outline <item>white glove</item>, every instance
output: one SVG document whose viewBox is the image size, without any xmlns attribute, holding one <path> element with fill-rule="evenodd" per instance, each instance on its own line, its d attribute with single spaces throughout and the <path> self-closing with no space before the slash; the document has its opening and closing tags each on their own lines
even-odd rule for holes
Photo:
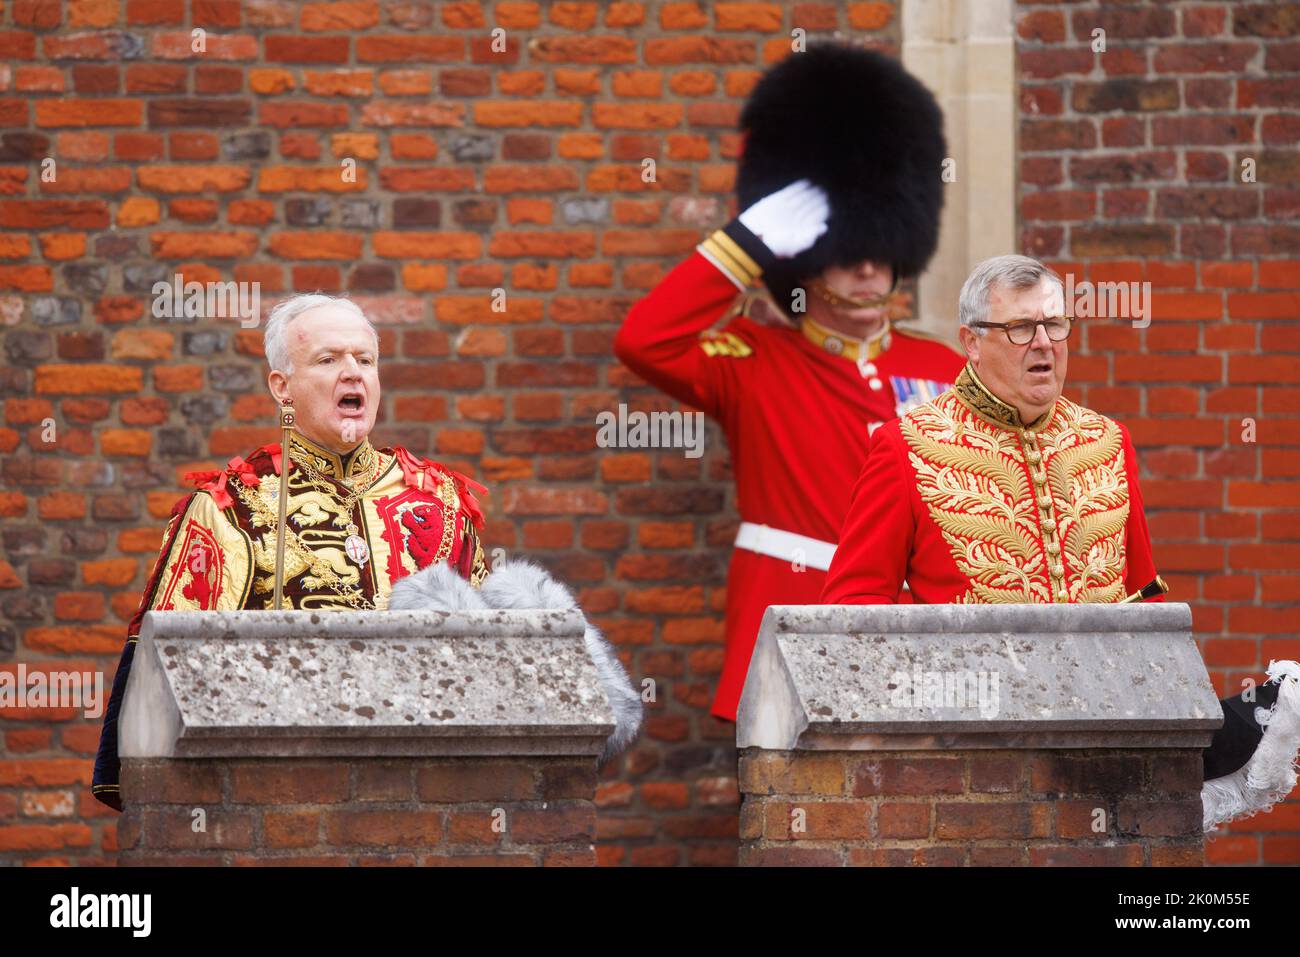
<svg viewBox="0 0 1300 957">
<path fill-rule="evenodd" d="M 826 232 L 830 209 L 827 193 L 807 179 L 800 179 L 761 199 L 740 214 L 739 221 L 762 241 L 774 255 L 780 258 L 790 258 L 812 247 L 819 237 Z"/>
</svg>

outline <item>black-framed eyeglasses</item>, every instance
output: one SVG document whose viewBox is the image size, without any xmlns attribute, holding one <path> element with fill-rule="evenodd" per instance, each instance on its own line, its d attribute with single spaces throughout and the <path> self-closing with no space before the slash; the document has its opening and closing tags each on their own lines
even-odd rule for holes
<svg viewBox="0 0 1300 957">
<path fill-rule="evenodd" d="M 1072 330 L 1074 317 L 1053 317 L 1047 319 L 1032 321 L 1026 320 L 1007 323 L 977 322 L 971 324 L 977 327 L 1002 329 L 1011 343 L 1017 345 L 1027 345 L 1035 338 L 1038 326 L 1042 325 L 1050 341 L 1059 342 L 1068 339 Z"/>
</svg>

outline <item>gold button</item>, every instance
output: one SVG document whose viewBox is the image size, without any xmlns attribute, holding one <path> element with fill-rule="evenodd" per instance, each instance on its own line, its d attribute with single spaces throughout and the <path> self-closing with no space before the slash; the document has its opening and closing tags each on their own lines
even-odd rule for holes
<svg viewBox="0 0 1300 957">
<path fill-rule="evenodd" d="M 1044 485 L 1046 482 L 1046 476 L 1044 471 L 1036 471 L 1032 473 L 1033 481 L 1038 485 Z"/>
<path fill-rule="evenodd" d="M 1027 455 L 1028 460 L 1031 464 L 1036 465 L 1040 463 L 1042 458 L 1041 453 L 1034 450 L 1030 450 Z"/>
<path fill-rule="evenodd" d="M 1052 566 L 1051 573 L 1055 578 L 1062 578 L 1064 574 L 1063 565 L 1059 563 Z"/>
<path fill-rule="evenodd" d="M 1054 532 L 1057 527 L 1057 523 L 1055 519 L 1049 518 L 1042 519 L 1042 528 L 1049 533 Z"/>
<path fill-rule="evenodd" d="M 1048 554 L 1054 557 L 1058 556 L 1060 553 L 1060 546 L 1054 542 L 1048 543 L 1047 550 Z"/>
<path fill-rule="evenodd" d="M 1057 591 L 1057 596 L 1058 600 L 1064 602 L 1068 600 L 1068 592 L 1063 588 Z"/>
</svg>

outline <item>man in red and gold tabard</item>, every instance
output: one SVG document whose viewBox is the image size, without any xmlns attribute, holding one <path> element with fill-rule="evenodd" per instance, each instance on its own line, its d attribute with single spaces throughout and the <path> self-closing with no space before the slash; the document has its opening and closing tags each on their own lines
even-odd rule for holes
<svg viewBox="0 0 1300 957">
<path fill-rule="evenodd" d="M 290 298 L 273 309 L 265 330 L 264 347 L 271 370 L 268 382 L 275 400 L 296 410 L 295 432 L 290 443 L 282 607 L 305 610 L 384 609 L 393 586 L 404 577 L 433 564 L 445 562 L 476 587 L 488 573 L 478 535 L 483 519 L 473 492 L 485 491 L 475 482 L 399 447 L 377 449 L 368 440 L 381 402 L 377 334 L 361 310 L 349 300 L 315 295 Z M 117 719 L 144 613 L 149 611 L 266 609 L 272 606 L 276 557 L 279 475 L 286 459 L 278 442 L 231 460 L 223 470 L 190 474 L 198 488 L 176 504 L 164 535 L 161 552 L 130 625 L 105 716 L 91 790 L 100 801 L 120 810 Z"/>
<path fill-rule="evenodd" d="M 941 111 L 927 90 L 888 56 L 829 44 L 793 54 L 763 77 L 740 116 L 746 142 L 737 172 L 740 216 L 708 238 L 630 311 L 615 341 L 615 353 L 628 367 L 660 390 L 718 420 L 728 440 L 741 521 L 728 575 L 725 659 L 711 714 L 734 721 L 761 619 L 768 604 L 813 604 L 821 592 L 853 484 L 864 464 L 871 429 L 946 390 L 962 366 L 961 356 L 944 343 L 891 325 L 898 282 L 921 272 L 937 244 L 944 153 Z M 781 322 L 754 322 L 747 308 L 715 330 L 760 278 L 772 297 L 765 301 Z"/>
<path fill-rule="evenodd" d="M 959 307 L 961 340 L 969 360 L 952 389 L 875 431 L 821 600 L 828 604 L 885 604 L 897 602 L 905 582 L 918 603 L 1036 603 L 1117 602 L 1151 584 L 1156 577 L 1133 445 L 1126 428 L 1105 416 L 1063 398 L 1072 318 L 1065 316 L 1061 278 L 1034 259 L 1009 254 L 980 263 L 963 286 Z"/>
</svg>

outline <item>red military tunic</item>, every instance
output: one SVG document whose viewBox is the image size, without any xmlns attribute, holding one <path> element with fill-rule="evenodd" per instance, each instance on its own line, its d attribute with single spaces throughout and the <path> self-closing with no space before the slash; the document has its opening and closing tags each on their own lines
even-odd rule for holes
<svg viewBox="0 0 1300 957">
<path fill-rule="evenodd" d="M 822 598 L 826 604 L 887 604 L 897 602 L 905 580 L 916 603 L 992 603 L 1117 602 L 1150 583 L 1156 576 L 1132 443 L 1126 429 L 1109 418 L 1062 398 L 1036 422 L 1023 427 L 1016 409 L 993 396 L 968 365 L 952 390 L 875 431 Z"/>
<path fill-rule="evenodd" d="M 764 325 L 739 315 L 717 331 L 710 330 L 744 289 L 759 276 L 759 266 L 719 230 L 632 309 L 615 339 L 615 353 L 628 367 L 661 390 L 719 421 L 728 440 L 737 490 L 737 507 L 742 520 L 834 544 L 848 507 L 851 490 L 865 460 L 871 429 L 948 387 L 962 366 L 962 358 L 946 344 L 888 327 L 868 348 L 861 364 L 812 341 L 823 337 L 796 329 Z M 762 615 L 770 604 L 815 604 L 824 585 L 825 571 L 737 547 L 733 552 L 728 578 L 725 661 L 711 713 L 734 721 Z"/>
</svg>

